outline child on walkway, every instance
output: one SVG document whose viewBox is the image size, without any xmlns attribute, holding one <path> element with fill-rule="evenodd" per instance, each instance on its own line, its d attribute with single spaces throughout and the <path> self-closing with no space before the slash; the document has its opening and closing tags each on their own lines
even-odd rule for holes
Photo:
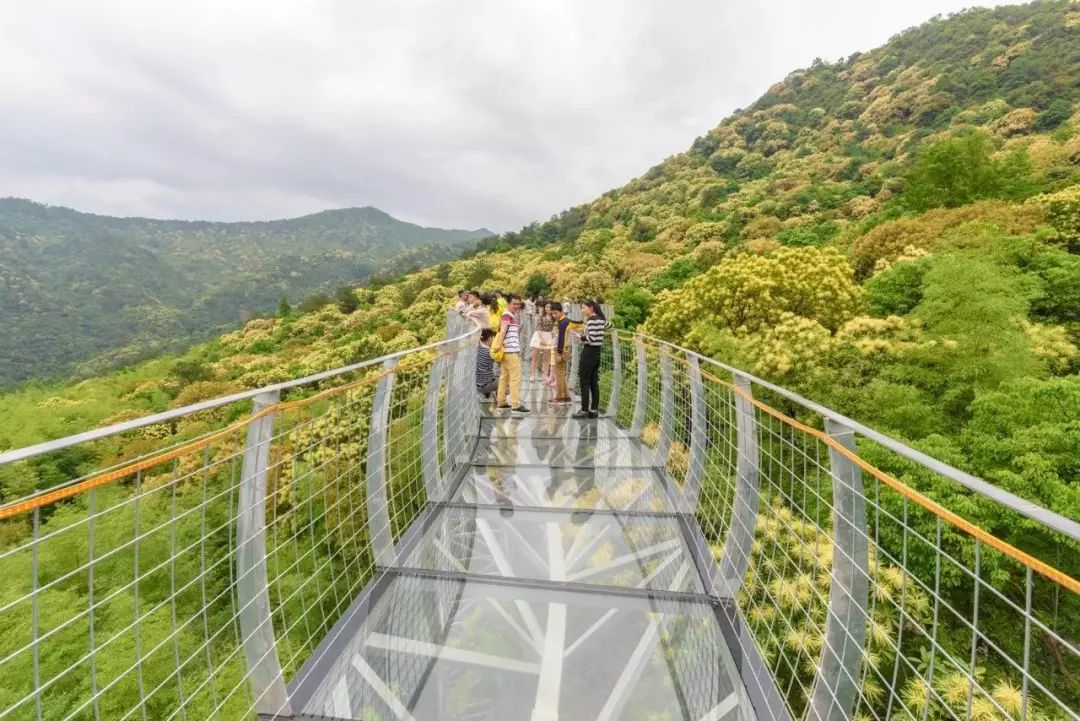
<svg viewBox="0 0 1080 721">
<path fill-rule="evenodd" d="M 476 350 L 476 356 L 475 379 L 477 391 L 483 399 L 490 399 L 492 394 L 497 390 L 498 380 L 494 372 L 494 363 L 489 349 L 496 334 L 489 328 L 482 328 L 480 335 L 480 340 Z"/>
</svg>

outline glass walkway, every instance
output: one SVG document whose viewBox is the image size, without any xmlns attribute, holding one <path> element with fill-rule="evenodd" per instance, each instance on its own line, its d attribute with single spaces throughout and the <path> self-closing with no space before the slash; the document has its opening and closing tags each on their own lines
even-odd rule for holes
<svg viewBox="0 0 1080 721">
<path fill-rule="evenodd" d="M 328 721 L 1080 721 L 1080 525 L 774 384 L 667 342 L 619 330 L 608 335 L 601 360 L 602 419 L 579 421 L 534 379 L 525 381 L 526 417 L 497 416 L 475 396 L 476 329 L 451 313 L 445 341 L 0 454 L 0 721 L 201 721 L 208 719 Z"/>
<path fill-rule="evenodd" d="M 343 719 L 489 719 L 503 721 L 614 721 L 618 719 L 746 719 L 754 717 L 723 632 L 731 626 L 709 596 L 679 507 L 650 450 L 607 419 L 587 422 L 570 418 L 571 407 L 550 405 L 544 389 L 534 382 L 524 401 L 534 411 L 525 419 L 484 417 L 470 465 L 445 503 L 434 510 L 403 551 L 403 560 L 341 635 L 340 645 L 293 695 L 295 708 L 316 717 Z"/>
</svg>

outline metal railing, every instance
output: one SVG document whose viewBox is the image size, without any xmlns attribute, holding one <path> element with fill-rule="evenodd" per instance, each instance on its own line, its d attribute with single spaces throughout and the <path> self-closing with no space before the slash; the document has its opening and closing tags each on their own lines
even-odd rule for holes
<svg viewBox="0 0 1080 721">
<path fill-rule="evenodd" d="M 708 567 L 715 595 L 738 610 L 741 650 L 767 674 L 745 674 L 746 683 L 758 686 L 758 717 L 876 720 L 1080 718 L 1080 524 L 1039 507 L 771 383 L 669 343 L 641 335 L 614 332 L 602 359 L 602 395 L 609 416 L 648 445 L 700 529 L 699 552 L 716 562 Z M 947 509 L 933 499 L 943 489 L 967 489 L 967 508 L 987 503 L 1002 526 L 1024 530 L 1006 542 L 967 520 L 963 509 Z"/>
<path fill-rule="evenodd" d="M 392 565 L 398 540 L 420 511 L 467 462 L 480 420 L 472 388 L 476 333 L 458 317 L 447 324 L 449 340 L 291 382 L 210 401 L 21 450 L 0 454 L 3 493 L 32 489 L 25 497 L 0 508 L 0 719 L 235 719 L 292 713 L 286 687 L 381 568 Z"/>
<path fill-rule="evenodd" d="M 467 463 L 481 422 L 472 383 L 475 335 L 458 315 L 449 314 L 446 341 L 302 379 L 207 402 L 0 455 L 0 574 L 0 719 L 227 719 L 291 713 L 289 689 L 331 641 L 342 616 L 398 558 L 404 535 Z M 761 379 L 650 337 L 614 332 L 602 355 L 601 394 L 610 419 L 648 446 L 670 485 L 715 604 L 732 620 L 732 645 L 759 718 L 827 720 L 1080 719 L 1080 524 L 1039 508 Z M 1023 539 L 1002 540 L 932 499 L 944 485 L 955 486 L 1026 531 Z"/>
</svg>

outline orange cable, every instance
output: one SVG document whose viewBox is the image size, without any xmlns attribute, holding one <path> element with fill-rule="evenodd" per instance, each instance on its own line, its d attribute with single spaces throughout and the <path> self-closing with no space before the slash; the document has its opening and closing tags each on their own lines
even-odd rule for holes
<svg viewBox="0 0 1080 721">
<path fill-rule="evenodd" d="M 854 463 L 867 473 L 939 518 L 946 521 L 1007 556 L 1027 566 L 1052 581 L 1080 596 L 1080 581 L 1002 540 L 936 502 L 899 480 L 872 465 L 827 434 L 800 422 L 762 402 L 731 383 L 699 369 L 703 377 L 728 388 L 764 412 L 792 427 L 816 438 Z M 684 364 L 689 365 L 688 359 L 679 357 Z"/>
<path fill-rule="evenodd" d="M 208 436 L 163 453 L 125 465 L 119 468 L 94 474 L 79 482 L 0 507 L 0 521 L 77 495 L 88 490 L 102 486 L 209 446 L 215 441 L 267 415 L 309 404 L 326 397 L 339 394 L 357 387 L 373 383 L 386 376 L 410 370 L 443 357 L 448 357 L 462 349 L 437 354 L 436 358 L 399 365 L 392 369 L 342 386 L 331 388 L 306 398 L 273 404 L 252 415 Z"/>
</svg>

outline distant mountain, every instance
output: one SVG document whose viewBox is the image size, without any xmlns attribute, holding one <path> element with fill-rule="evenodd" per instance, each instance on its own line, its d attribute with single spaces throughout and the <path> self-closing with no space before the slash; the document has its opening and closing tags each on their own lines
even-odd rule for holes
<svg viewBox="0 0 1080 721">
<path fill-rule="evenodd" d="M 298 218 L 261 222 L 222 223 L 100 216 L 9 197 L 0 203 L 0 385 L 110 367 L 210 336 L 255 314 L 273 311 L 282 295 L 295 303 L 318 291 L 332 290 L 335 285 L 360 281 L 375 273 L 399 270 L 449 259 L 491 233 L 486 230 L 449 230 L 423 227 L 398 220 L 373 207 L 330 210 Z"/>
</svg>

